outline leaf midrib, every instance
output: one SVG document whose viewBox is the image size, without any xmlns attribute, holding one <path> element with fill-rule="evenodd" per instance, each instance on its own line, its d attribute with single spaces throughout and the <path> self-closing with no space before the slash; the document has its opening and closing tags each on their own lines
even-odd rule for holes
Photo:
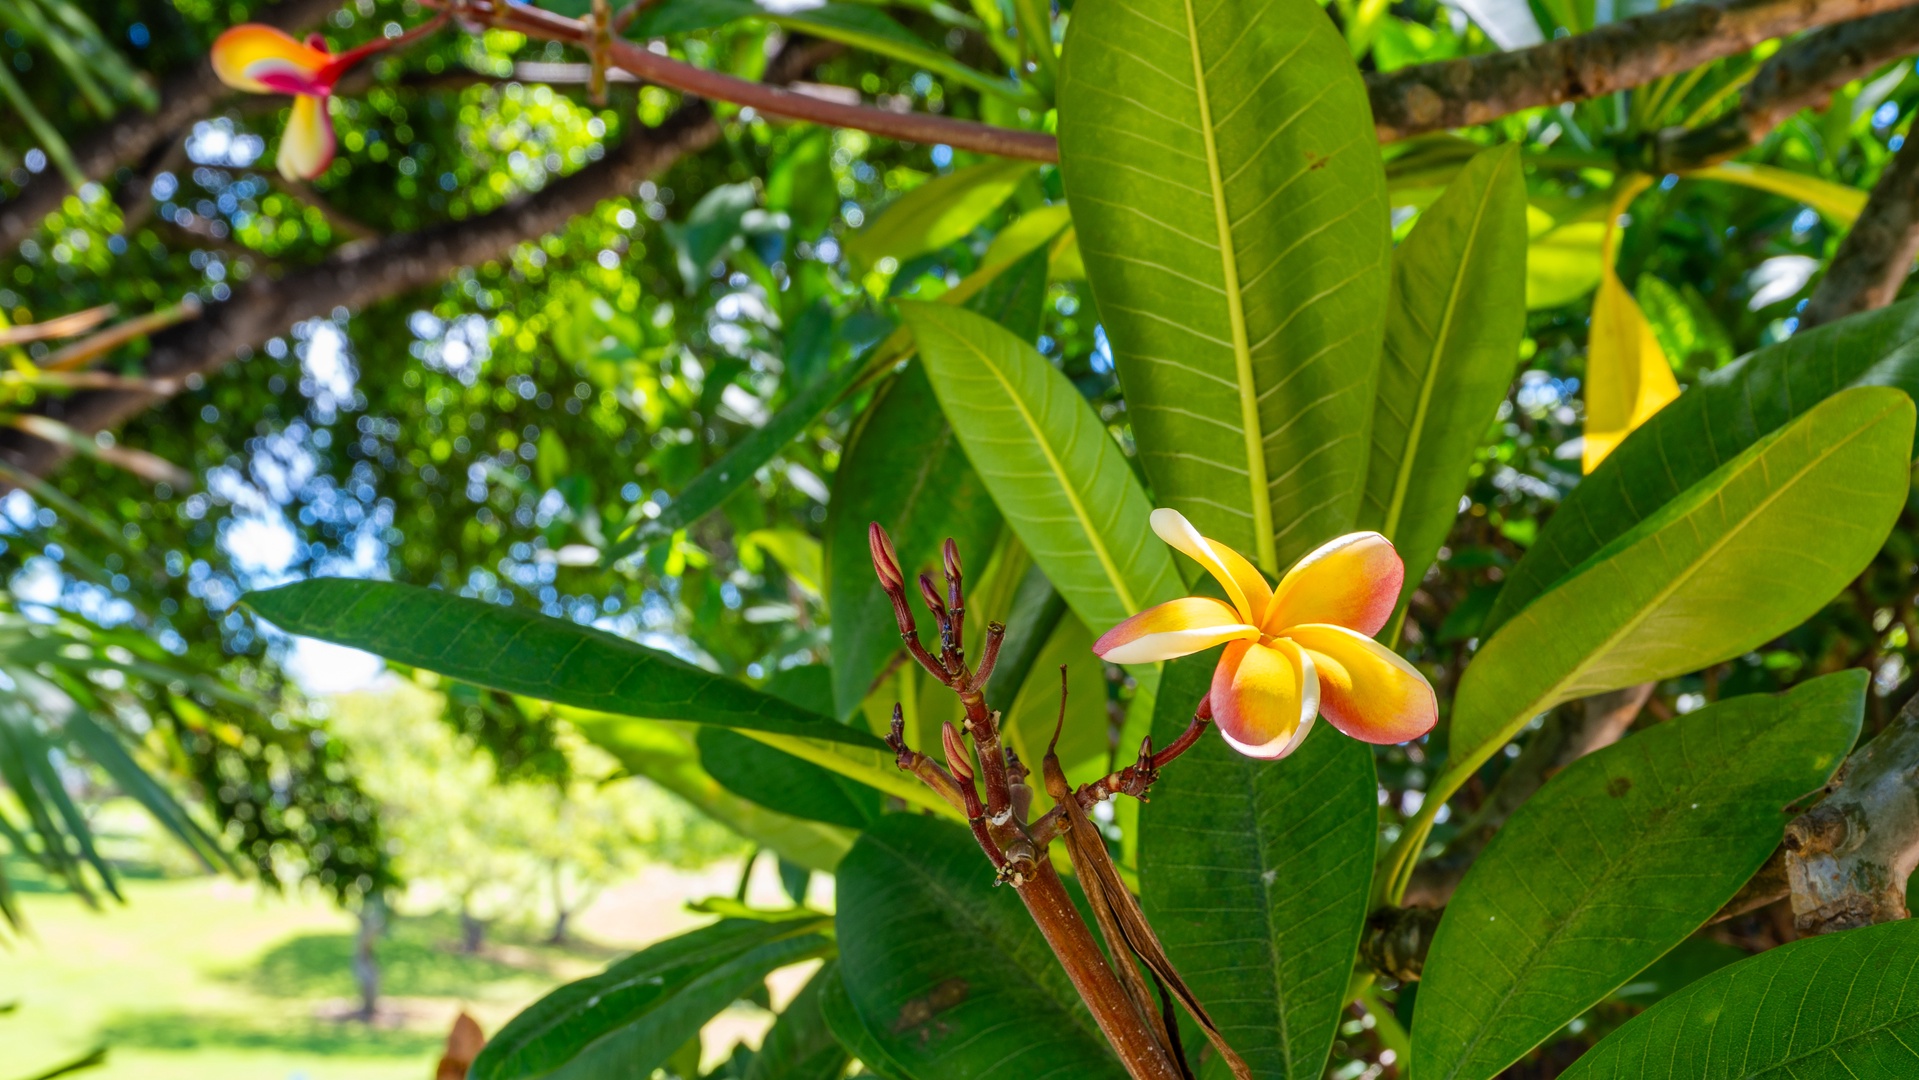
<svg viewBox="0 0 1919 1080">
<path fill-rule="evenodd" d="M 1278 573 L 1276 539 L 1273 523 L 1255 382 L 1236 255 L 1213 122 L 1193 0 L 1182 0 L 1182 10 L 1186 20 L 1199 121 L 1214 206 L 1214 213 L 1241 412 L 1242 437 L 1245 445 L 1257 562 L 1270 573 Z"/>
<path fill-rule="evenodd" d="M 1005 396 L 1033 437 L 1032 444 L 1039 449 L 1087 538 L 1121 604 L 1128 613 L 1138 612 L 1139 607 L 1073 485 L 1045 433 L 995 359 L 963 334 L 943 326 L 949 336 L 973 353 L 1001 386 Z"/>
<path fill-rule="evenodd" d="M 1454 275 L 1447 296 L 1440 325 L 1432 339 L 1416 409 L 1409 425 L 1395 482 L 1381 530 L 1391 541 L 1398 542 L 1397 530 L 1404 505 L 1437 378 L 1441 355 L 1450 336 L 1452 325 L 1460 305 L 1466 268 L 1471 265 L 1480 240 L 1480 227 L 1493 194 L 1493 185 L 1487 184 L 1474 215 L 1465 250 L 1460 262 L 1460 272 Z"/>
</svg>

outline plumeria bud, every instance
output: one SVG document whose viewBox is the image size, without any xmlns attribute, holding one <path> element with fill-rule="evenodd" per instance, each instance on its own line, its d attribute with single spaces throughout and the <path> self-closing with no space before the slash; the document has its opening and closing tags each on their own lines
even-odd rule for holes
<svg viewBox="0 0 1919 1080">
<path fill-rule="evenodd" d="M 971 783 L 975 774 L 968 751 L 960 734 L 950 721 L 942 726 L 942 743 L 947 762 L 953 774 L 965 783 Z"/>
<path fill-rule="evenodd" d="M 890 593 L 904 588 L 904 577 L 892 541 L 882 526 L 875 522 L 869 525 L 869 544 L 874 567 L 882 586 Z"/>
<path fill-rule="evenodd" d="M 956 587 L 962 578 L 962 568 L 958 549 L 955 542 L 951 537 L 944 541 L 942 550 L 943 558 L 943 567 L 946 578 Z"/>
<path fill-rule="evenodd" d="M 937 619 L 944 621 L 947 616 L 947 608 L 931 575 L 923 572 L 918 578 L 918 584 L 923 598 L 929 609 Z"/>
</svg>

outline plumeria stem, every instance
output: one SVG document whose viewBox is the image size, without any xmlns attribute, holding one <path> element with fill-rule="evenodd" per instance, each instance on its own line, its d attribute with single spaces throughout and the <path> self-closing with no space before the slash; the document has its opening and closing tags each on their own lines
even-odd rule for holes
<svg viewBox="0 0 1919 1080">
<path fill-rule="evenodd" d="M 1203 697 L 1196 707 L 1194 716 L 1187 729 L 1163 750 L 1153 752 L 1150 738 L 1143 741 L 1139 757 L 1134 763 L 1075 790 L 1074 797 L 1082 812 L 1089 813 L 1098 803 L 1122 794 L 1144 801 L 1162 769 L 1193 747 L 1211 724 L 1210 697 Z M 1047 843 L 1057 835 L 1061 827 L 1062 813 L 1056 807 L 1033 823 L 1029 831 L 1036 843 Z"/>
</svg>

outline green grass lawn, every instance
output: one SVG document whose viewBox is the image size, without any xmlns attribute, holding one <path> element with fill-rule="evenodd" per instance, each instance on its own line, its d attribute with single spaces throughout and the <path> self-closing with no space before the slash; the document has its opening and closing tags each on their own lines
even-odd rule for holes
<svg viewBox="0 0 1919 1080">
<path fill-rule="evenodd" d="M 22 899 L 30 936 L 7 941 L 0 960 L 0 1018 L 0 1080 L 20 1080 L 106 1044 L 106 1065 L 80 1074 L 88 1080 L 427 1080 L 454 1015 L 465 1007 L 490 1031 L 557 982 L 592 972 L 615 952 L 588 945 L 559 949 L 507 939 L 472 957 L 456 951 L 457 932 L 452 919 L 397 918 L 380 948 L 389 1015 L 375 1025 L 336 1019 L 350 1008 L 354 921 L 317 896 L 265 896 L 253 885 L 221 878 L 126 881 L 128 903 L 94 911 L 67 894 L 29 891 Z"/>
</svg>

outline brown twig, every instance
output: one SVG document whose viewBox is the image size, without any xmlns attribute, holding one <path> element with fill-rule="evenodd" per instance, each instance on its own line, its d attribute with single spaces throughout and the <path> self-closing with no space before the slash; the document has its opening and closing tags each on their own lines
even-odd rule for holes
<svg viewBox="0 0 1919 1080">
<path fill-rule="evenodd" d="M 1737 54 L 1769 39 L 1913 6 L 1914 0 L 1695 0 L 1524 49 L 1420 65 L 1368 78 L 1368 88 L 1381 143 L 1424 133 L 1481 124 L 1527 109 L 1604 96 Z"/>
<path fill-rule="evenodd" d="M 1743 152 L 1804 108 L 1825 108 L 1835 90 L 1919 49 L 1919 7 L 1910 7 L 1818 29 L 1787 44 L 1764 62 L 1743 90 L 1738 108 L 1696 128 L 1673 127 L 1657 133 L 1647 145 L 1642 170 L 1657 174 L 1680 172 L 1713 164 Z"/>
<path fill-rule="evenodd" d="M 1889 304 L 1897 295 L 1919 252 L 1919 138 L 1909 137 L 1886 165 L 1856 222 L 1841 243 L 1800 319 L 1801 330 Z"/>
</svg>

